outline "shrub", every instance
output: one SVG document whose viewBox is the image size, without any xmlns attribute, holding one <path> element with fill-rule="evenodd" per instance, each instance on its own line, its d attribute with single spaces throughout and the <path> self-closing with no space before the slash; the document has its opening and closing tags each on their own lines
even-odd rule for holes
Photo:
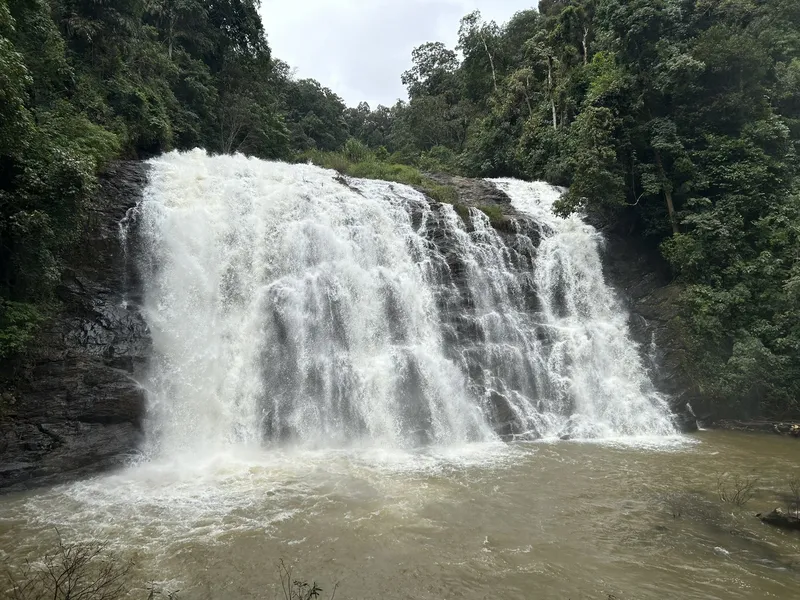
<svg viewBox="0 0 800 600">
<path fill-rule="evenodd" d="M 787 507 L 789 515 L 800 518 L 800 477 L 795 477 L 789 481 L 789 488 L 788 503 Z"/>
<path fill-rule="evenodd" d="M 427 178 L 415 167 L 403 164 L 379 161 L 369 153 L 365 160 L 357 161 L 350 160 L 350 156 L 359 154 L 359 150 L 357 146 L 361 143 L 351 139 L 354 144 L 347 143 L 343 152 L 324 152 L 316 150 L 310 150 L 303 153 L 297 158 L 297 162 L 310 162 L 318 166 L 335 170 L 343 174 L 358 178 L 388 181 L 405 184 L 417 188 L 435 201 L 445 203 L 452 204 L 458 200 L 457 192 L 454 187 L 438 184 Z"/>
<path fill-rule="evenodd" d="M 125 597 L 128 593 L 129 575 L 133 565 L 132 561 L 121 560 L 108 550 L 107 543 L 93 542 L 66 545 L 59 534 L 55 550 L 46 554 L 40 561 L 27 563 L 19 573 L 7 572 L 9 588 L 5 591 L 12 600 L 114 600 Z"/>
<path fill-rule="evenodd" d="M 506 218 L 502 210 L 499 206 L 495 205 L 483 205 L 483 206 L 476 207 L 485 214 L 489 219 L 492 225 L 496 225 L 502 222 Z"/>
<path fill-rule="evenodd" d="M 456 212 L 461 218 L 465 223 L 469 220 L 470 215 L 469 214 L 469 207 L 460 203 L 456 203 L 453 205 Z"/>
<path fill-rule="evenodd" d="M 323 590 L 315 581 L 309 584 L 307 581 L 295 578 L 293 574 L 293 567 L 287 566 L 282 559 L 278 566 L 278 571 L 281 588 L 284 600 L 310 600 L 320 598 Z M 338 586 L 338 584 L 335 584 L 328 600 L 334 600 Z"/>
<path fill-rule="evenodd" d="M 368 160 L 372 155 L 368 147 L 360 141 L 354 138 L 349 138 L 343 148 L 343 153 L 346 159 L 351 162 L 357 163 Z"/>
<path fill-rule="evenodd" d="M 734 505 L 740 507 L 746 504 L 754 497 L 759 479 L 755 477 L 742 477 L 738 475 L 732 476 L 726 473 L 718 476 L 717 483 L 717 489 L 720 500 Z"/>
<path fill-rule="evenodd" d="M 0 299 L 0 358 L 6 358 L 23 351 L 34 336 L 44 317 L 41 309 L 31 303 L 13 302 Z"/>
</svg>

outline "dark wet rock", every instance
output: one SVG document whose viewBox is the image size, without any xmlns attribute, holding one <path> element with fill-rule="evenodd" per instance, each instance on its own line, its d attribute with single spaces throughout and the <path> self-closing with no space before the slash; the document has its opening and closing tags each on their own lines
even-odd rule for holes
<svg viewBox="0 0 800 600">
<path fill-rule="evenodd" d="M 699 422 L 706 422 L 720 417 L 692 379 L 687 368 L 687 346 L 680 327 L 679 302 L 683 287 L 672 282 L 669 268 L 655 247 L 648 247 L 619 225 L 616 229 L 603 231 L 606 241 L 603 251 L 606 278 L 615 289 L 630 314 L 630 328 L 658 390 L 670 398 L 677 427 L 683 432 L 697 431 Z M 540 238 L 539 225 L 514 210 L 509 197 L 490 182 L 446 175 L 427 175 L 439 184 L 453 187 L 458 193 L 457 203 L 466 207 L 498 207 L 513 225 L 494 228 L 509 249 L 509 255 L 524 289 L 528 312 L 534 313 L 540 309 L 538 297 L 529 275 L 533 270 Z M 483 339 L 480 327 L 471 316 L 474 306 L 464 285 L 466 266 L 447 230 L 434 224 L 430 225 L 427 236 L 445 255 L 452 287 L 443 289 L 439 302 L 442 316 L 451 320 L 449 346 L 462 347 L 471 339 Z M 524 435 L 529 426 L 506 417 L 504 403 L 492 397 L 489 412 L 501 435 L 509 439 Z M 481 380 L 478 367 L 469 370 L 474 379 Z M 568 440 L 574 435 L 567 429 L 559 434 Z M 471 358 L 469 351 L 460 351 L 457 356 Z M 595 222 L 595 226 L 602 229 L 602 222 Z"/>
<path fill-rule="evenodd" d="M 789 530 L 800 531 L 800 518 L 796 513 L 792 514 L 780 508 L 776 508 L 767 515 L 763 515 L 760 513 L 756 515 L 763 523 L 783 529 Z"/>
<path fill-rule="evenodd" d="M 522 435 L 527 434 L 526 425 L 517 415 L 508 399 L 501 393 L 494 391 L 489 391 L 487 399 L 487 403 L 490 415 L 490 421 L 494 424 L 496 433 L 506 441 L 512 441 Z"/>
<path fill-rule="evenodd" d="M 511 204 L 511 200 L 507 194 L 488 181 L 443 174 L 426 174 L 427 177 L 439 184 L 453 187 L 458 194 L 460 203 L 466 206 L 478 207 L 483 206 L 498 206 L 503 209 L 505 214 L 510 215 L 516 214 Z"/>
<path fill-rule="evenodd" d="M 660 255 L 657 248 L 648 246 L 618 227 L 612 230 L 605 230 L 604 269 L 608 281 L 615 289 L 629 312 L 631 334 L 640 347 L 656 388 L 670 397 L 672 410 L 676 416 L 676 425 L 683 431 L 696 431 L 698 422 L 721 416 L 713 413 L 716 409 L 702 393 L 687 367 L 688 356 L 687 343 L 682 331 L 679 310 L 679 298 L 683 291 L 682 286 L 672 281 L 668 266 Z"/>
<path fill-rule="evenodd" d="M 638 342 L 657 389 L 670 397 L 676 424 L 682 431 L 689 432 L 698 430 L 698 422 L 707 423 L 726 416 L 703 395 L 687 367 L 687 345 L 680 325 L 679 298 L 684 288 L 672 281 L 669 268 L 657 249 L 641 242 L 638 237 L 625 230 L 623 224 L 611 229 L 605 228 L 604 268 L 608 282 L 615 288 L 630 314 L 630 326 L 633 337 Z M 540 239 L 537 226 L 515 211 L 508 196 L 489 182 L 446 175 L 428 175 L 439 184 L 452 186 L 458 193 L 460 205 L 476 207 L 498 206 L 513 224 L 513 228 L 496 228 L 510 248 L 518 253 L 520 274 L 532 270 L 536 247 Z M 532 246 L 528 248 L 519 247 L 521 237 L 511 233 L 523 233 L 531 239 Z M 532 303 L 530 310 L 537 310 L 535 293 L 527 293 Z M 603 229 L 602 222 L 595 222 L 596 227 Z"/>
<path fill-rule="evenodd" d="M 682 407 L 683 409 L 678 405 L 676 406 L 673 402 L 674 417 L 674 421 L 679 430 L 683 432 L 693 432 L 699 429 L 698 419 L 692 410 L 691 405 Z"/>
<path fill-rule="evenodd" d="M 800 423 L 792 422 L 779 422 L 768 420 L 738 420 L 720 419 L 713 424 L 715 428 L 733 431 L 737 431 L 763 433 L 770 433 L 800 438 Z"/>
<path fill-rule="evenodd" d="M 112 166 L 102 178 L 99 191 L 91 209 L 89 230 L 85 243 L 70 257 L 61 282 L 56 291 L 60 304 L 60 311 L 41 332 L 29 355 L 4 366 L 1 383 L 2 409 L 0 413 L 0 489 L 15 489 L 56 482 L 119 465 L 138 448 L 145 405 L 143 391 L 136 381 L 150 354 L 150 335 L 137 307 L 140 296 L 139 283 L 123 246 L 119 223 L 138 201 L 146 181 L 146 165 L 139 162 L 123 162 Z"/>
</svg>

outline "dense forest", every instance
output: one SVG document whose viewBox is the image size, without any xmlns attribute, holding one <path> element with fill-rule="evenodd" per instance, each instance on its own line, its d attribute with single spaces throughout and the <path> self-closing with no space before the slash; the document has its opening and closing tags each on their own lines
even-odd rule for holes
<svg viewBox="0 0 800 600">
<path fill-rule="evenodd" d="M 58 283 L 65 254 L 80 241 L 99 173 L 113 159 L 147 157 L 170 149 L 202 147 L 216 153 L 238 152 L 265 158 L 288 159 L 304 149 L 337 150 L 348 138 L 343 101 L 315 81 L 292 79 L 289 66 L 272 58 L 255 0 L 0 0 L 0 357 L 23 351 L 40 323 L 52 312 L 54 287 Z"/>
<path fill-rule="evenodd" d="M 476 177 L 503 176 L 545 180 L 570 187 L 559 208 L 565 213 L 584 210 L 609 227 L 619 227 L 665 258 L 683 288 L 682 321 L 690 349 L 686 364 L 707 396 L 755 407 L 776 418 L 798 415 L 800 398 L 800 184 L 797 167 L 800 144 L 800 3 L 795 0 L 547 0 L 499 25 L 473 13 L 462 19 L 456 48 L 432 41 L 413 50 L 411 69 L 401 75 L 410 99 L 391 106 L 347 108 L 340 98 L 314 80 L 295 79 L 289 66 L 271 55 L 256 0 L 0 0 L 0 356 L 21 352 L 51 307 L 63 257 L 80 239 L 98 173 L 113 159 L 149 156 L 169 149 L 200 147 L 219 153 L 239 152 L 265 158 L 313 162 L 353 174 L 405 181 L 429 189 L 436 199 L 447 199 L 446 191 L 431 185 L 421 173 L 439 171 Z"/>
</svg>

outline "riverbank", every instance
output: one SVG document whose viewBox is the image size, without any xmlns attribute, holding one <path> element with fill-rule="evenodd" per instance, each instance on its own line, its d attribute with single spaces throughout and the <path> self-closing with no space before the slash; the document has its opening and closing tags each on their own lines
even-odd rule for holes
<svg viewBox="0 0 800 600">
<path fill-rule="evenodd" d="M 800 439 L 800 422 L 796 421 L 754 420 L 720 420 L 713 423 L 710 428 L 729 431 L 776 434 Z"/>
</svg>

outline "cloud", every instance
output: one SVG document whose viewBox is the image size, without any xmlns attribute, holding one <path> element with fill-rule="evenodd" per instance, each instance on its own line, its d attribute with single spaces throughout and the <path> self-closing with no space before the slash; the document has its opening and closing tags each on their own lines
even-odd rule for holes
<svg viewBox="0 0 800 600">
<path fill-rule="evenodd" d="M 298 77 L 312 77 L 342 96 L 350 106 L 364 100 L 374 107 L 380 104 L 391 105 L 399 98 L 406 98 L 405 90 L 400 81 L 400 74 L 409 68 L 412 49 L 425 41 L 442 41 L 452 47 L 456 44 L 459 21 L 462 16 L 475 9 L 480 9 L 486 19 L 505 21 L 518 11 L 531 8 L 531 1 L 495 0 L 262 0 L 261 13 L 274 55 L 296 68 Z"/>
</svg>

